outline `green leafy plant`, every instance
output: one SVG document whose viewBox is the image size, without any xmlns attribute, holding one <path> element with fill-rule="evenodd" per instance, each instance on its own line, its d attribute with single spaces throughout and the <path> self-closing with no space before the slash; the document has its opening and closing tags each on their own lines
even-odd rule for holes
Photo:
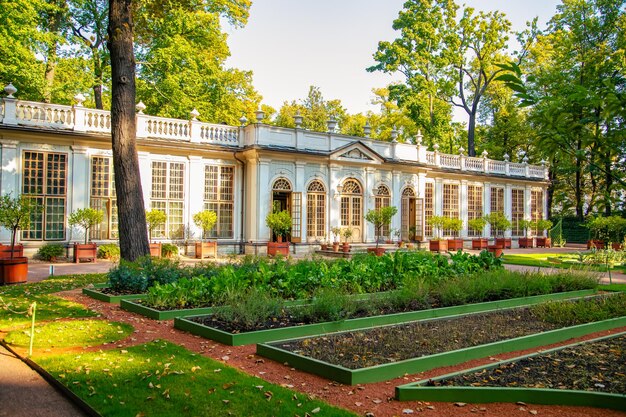
<svg viewBox="0 0 626 417">
<path fill-rule="evenodd" d="M 179 252 L 178 246 L 174 244 L 168 243 L 164 243 L 161 247 L 161 254 L 162 256 L 167 258 L 169 257 L 178 256 Z"/>
<path fill-rule="evenodd" d="M 344 241 L 347 242 L 353 234 L 353 230 L 351 228 L 347 227 L 348 228 L 344 228 L 341 233 L 344 238 Z"/>
<path fill-rule="evenodd" d="M 463 222 L 461 219 L 455 218 L 447 218 L 446 216 L 444 223 L 443 228 L 449 230 L 455 234 L 456 236 L 462 230 L 463 226 Z"/>
<path fill-rule="evenodd" d="M 484 229 L 487 223 L 487 220 L 483 217 L 477 217 L 479 218 L 475 218 L 468 221 L 468 227 L 477 232 L 478 235 L 481 236 L 483 235 Z"/>
<path fill-rule="evenodd" d="M 37 204 L 36 200 L 23 195 L 14 198 L 9 194 L 5 194 L 0 199 L 0 225 L 11 232 L 11 260 L 14 256 L 14 250 L 17 231 L 20 229 L 29 228 L 31 217 L 37 214 L 41 211 L 41 206 Z"/>
<path fill-rule="evenodd" d="M 266 218 L 266 225 L 271 229 L 278 239 L 282 240 L 282 237 L 286 235 L 291 230 L 292 220 L 290 215 L 288 211 L 284 210 L 285 211 L 279 211 L 268 214 Z"/>
<path fill-rule="evenodd" d="M 37 253 L 37 257 L 42 260 L 47 261 L 53 261 L 60 257 L 64 256 L 65 249 L 62 245 L 58 244 L 45 244 L 38 249 Z"/>
<path fill-rule="evenodd" d="M 539 234 L 544 235 L 544 231 L 548 231 L 552 228 L 553 224 L 550 220 L 546 220 L 542 219 L 543 220 L 538 220 L 536 223 L 536 227 L 538 231 Z"/>
<path fill-rule="evenodd" d="M 111 243 L 109 244 L 104 244 L 99 246 L 97 252 L 97 257 L 101 259 L 107 259 L 115 261 L 120 259 L 120 247 L 116 244 Z"/>
<path fill-rule="evenodd" d="M 165 224 L 167 219 L 166 213 L 160 210 L 156 209 L 151 210 L 146 212 L 146 221 L 148 229 L 149 239 L 152 240 L 153 232 L 158 228 Z"/>
<path fill-rule="evenodd" d="M 437 241 L 442 239 L 443 230 L 445 226 L 447 221 L 447 217 L 435 215 L 430 217 L 427 222 L 433 229 L 433 236 Z"/>
<path fill-rule="evenodd" d="M 215 225 L 217 221 L 217 214 L 213 211 L 209 210 L 205 210 L 195 214 L 193 217 L 194 224 L 202 229 L 201 240 L 206 237 L 211 230 Z"/>
<path fill-rule="evenodd" d="M 336 226 L 331 228 L 331 233 L 332 233 L 334 237 L 334 241 L 337 242 L 341 235 L 341 228 Z"/>
<path fill-rule="evenodd" d="M 397 208 L 394 206 L 390 206 L 386 207 L 382 207 L 378 209 L 374 209 L 370 210 L 366 213 L 365 220 L 373 225 L 375 230 L 376 247 L 378 247 L 381 234 L 382 228 L 389 225 L 393 217 L 397 212 Z"/>
<path fill-rule="evenodd" d="M 528 236 L 528 235 L 529 230 L 532 234 L 532 231 L 538 228 L 537 223 L 531 220 L 523 219 L 518 221 L 518 227 L 522 229 L 523 231 L 523 235 L 524 237 Z"/>
<path fill-rule="evenodd" d="M 505 232 L 508 230 L 510 230 L 512 225 L 510 220 L 501 212 L 493 212 L 485 217 L 487 221 L 495 232 L 496 236 L 503 237 Z"/>
<path fill-rule="evenodd" d="M 89 230 L 95 226 L 101 223 L 104 215 L 102 211 L 91 208 L 86 208 L 78 209 L 69 215 L 68 224 L 71 226 L 77 226 L 83 229 L 85 234 L 85 244 L 89 243 Z"/>
</svg>

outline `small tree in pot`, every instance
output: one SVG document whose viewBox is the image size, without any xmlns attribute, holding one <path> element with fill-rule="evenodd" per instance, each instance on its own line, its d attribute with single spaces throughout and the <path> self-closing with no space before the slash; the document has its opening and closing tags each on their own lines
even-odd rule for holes
<svg viewBox="0 0 626 417">
<path fill-rule="evenodd" d="M 501 249 L 507 248 L 511 248 L 511 239 L 504 237 L 506 230 L 510 230 L 511 226 L 511 222 L 503 213 L 499 212 L 492 212 L 486 217 L 496 235 L 495 247 Z"/>
<path fill-rule="evenodd" d="M 444 224 L 444 228 L 454 232 L 456 236 L 462 230 L 463 224 L 462 219 L 452 218 L 446 218 Z M 454 237 L 448 240 L 448 250 L 463 250 L 463 240 L 457 237 Z"/>
<path fill-rule="evenodd" d="M 468 221 L 468 227 L 472 229 L 478 233 L 479 237 L 472 239 L 472 249 L 476 250 L 480 250 L 487 249 L 488 243 L 488 239 L 483 237 L 484 229 L 488 221 L 483 217 L 478 217 Z"/>
<path fill-rule="evenodd" d="M 551 238 L 545 235 L 545 232 L 551 230 L 553 223 L 549 220 L 545 220 L 541 219 L 543 220 L 538 220 L 536 225 L 537 229 L 541 235 L 537 237 L 537 247 L 542 247 L 547 248 L 551 247 Z"/>
<path fill-rule="evenodd" d="M 162 211 L 157 209 L 153 209 L 146 212 L 146 221 L 148 230 L 150 245 L 150 255 L 154 257 L 161 257 L 161 243 L 153 243 L 152 240 L 153 234 L 156 229 L 162 226 L 166 223 L 167 218 L 166 214 Z"/>
<path fill-rule="evenodd" d="M 217 215 L 214 211 L 208 210 L 204 210 L 194 215 L 193 218 L 195 225 L 202 229 L 201 240 L 195 244 L 195 257 L 202 259 L 211 252 L 213 257 L 217 257 L 217 242 L 205 241 L 204 238 L 217 222 Z"/>
<path fill-rule="evenodd" d="M 441 252 L 446 252 L 448 249 L 447 241 L 442 238 L 443 230 L 446 223 L 447 219 L 446 217 L 437 215 L 429 218 L 427 222 L 432 227 L 433 231 L 433 238 L 429 242 L 429 247 L 430 251 Z"/>
<path fill-rule="evenodd" d="M 74 243 L 73 247 L 74 255 L 74 262 L 77 263 L 82 259 L 88 259 L 95 262 L 97 258 L 97 245 L 89 243 L 90 238 L 89 231 L 95 226 L 102 222 L 104 215 L 102 211 L 91 208 L 81 208 L 71 213 L 68 220 L 68 224 L 71 226 L 76 226 L 84 230 L 85 240 L 85 244 Z"/>
<path fill-rule="evenodd" d="M 376 248 L 368 248 L 368 252 L 374 252 L 377 256 L 381 256 L 385 252 L 385 248 L 379 248 L 379 241 L 381 236 L 382 228 L 385 226 L 390 224 L 393 217 L 397 212 L 397 208 L 394 206 L 387 207 L 383 207 L 375 210 L 370 210 L 366 213 L 365 220 L 373 225 L 375 230 Z"/>
<path fill-rule="evenodd" d="M 334 236 L 332 244 L 333 250 L 334 252 L 338 252 L 339 248 L 339 241 L 341 234 L 341 228 L 336 226 L 331 228 L 331 232 Z"/>
<path fill-rule="evenodd" d="M 532 231 L 537 227 L 536 223 L 530 220 L 523 219 L 518 222 L 518 226 L 523 229 L 523 236 L 518 238 L 518 243 L 520 248 L 534 248 L 534 240 L 532 236 Z M 530 237 L 529 234 L 529 230 L 530 232 Z"/>
<path fill-rule="evenodd" d="M 273 255 L 279 254 L 287 256 L 289 252 L 289 242 L 283 242 L 283 237 L 291 231 L 292 220 L 289 212 L 285 210 L 286 211 L 276 211 L 269 214 L 266 218 L 266 224 L 271 230 L 276 237 L 277 242 L 268 242 L 268 255 Z"/>
<path fill-rule="evenodd" d="M 353 234 L 353 230 L 349 227 L 343 229 L 341 234 L 344 238 L 344 241 L 342 249 L 344 253 L 349 253 L 350 251 L 350 244 L 348 241 L 351 237 Z"/>
<path fill-rule="evenodd" d="M 15 256 L 15 243 L 18 230 L 28 228 L 30 224 L 31 215 L 36 214 L 42 209 L 33 199 L 23 195 L 13 198 L 7 194 L 0 197 L 0 225 L 11 232 L 11 236 L 10 255 L 6 258 L 0 258 L 0 284 L 9 284 L 26 282 L 28 271 L 28 258 L 21 256 Z"/>
</svg>

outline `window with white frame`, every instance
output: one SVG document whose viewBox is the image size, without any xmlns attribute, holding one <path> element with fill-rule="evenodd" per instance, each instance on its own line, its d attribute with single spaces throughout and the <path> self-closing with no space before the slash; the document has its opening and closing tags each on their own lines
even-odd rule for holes
<svg viewBox="0 0 626 417">
<path fill-rule="evenodd" d="M 32 151 L 24 151 L 23 156 L 23 164 L 22 193 L 31 197 L 42 209 L 36 213 L 32 214 L 29 228 L 22 230 L 22 240 L 65 240 L 65 218 L 67 183 L 67 154 L 59 153 Z"/>
<path fill-rule="evenodd" d="M 233 229 L 234 207 L 234 167 L 230 166 L 223 166 L 205 165 L 205 181 L 204 204 L 204 209 L 214 211 L 217 215 L 217 221 L 216 226 L 204 237 L 221 238 L 233 238 L 234 234 Z"/>
<path fill-rule="evenodd" d="M 430 182 L 426 182 L 424 192 L 424 209 L 425 231 L 425 235 L 429 237 L 433 237 L 433 229 L 428 220 L 434 215 L 434 183 Z"/>
<path fill-rule="evenodd" d="M 93 156 L 91 159 L 91 176 L 90 199 L 90 207 L 103 212 L 103 221 L 99 224 L 93 227 L 90 232 L 92 239 L 116 239 L 118 236 L 118 221 L 116 197 L 112 158 L 105 156 Z"/>
<path fill-rule="evenodd" d="M 543 220 L 544 204 L 544 194 L 542 189 L 531 189 L 531 219 L 534 223 L 540 220 Z M 533 232 L 539 236 L 544 232 L 537 229 Z"/>
<path fill-rule="evenodd" d="M 389 207 L 391 203 L 391 197 L 389 189 L 387 186 L 381 184 L 377 188 L 375 194 L 375 209 L 378 210 L 385 207 Z M 386 223 L 381 229 L 381 235 L 385 236 L 389 239 L 393 239 L 390 235 L 390 225 Z"/>
<path fill-rule="evenodd" d="M 314 180 L 309 185 L 307 189 L 307 238 L 311 240 L 322 240 L 325 238 L 326 230 L 326 191 L 322 182 L 318 180 Z"/>
<path fill-rule="evenodd" d="M 493 187 L 492 185 L 490 192 L 491 197 L 490 202 L 490 213 L 496 213 L 494 212 L 504 213 L 504 187 Z M 496 233 L 495 228 L 491 227 L 491 235 L 495 237 Z"/>
<path fill-rule="evenodd" d="M 515 188 L 511 190 L 511 208 L 512 236 L 521 236 L 523 233 L 523 228 L 520 227 L 519 222 L 524 219 L 524 199 L 525 189 L 517 189 Z"/>
<path fill-rule="evenodd" d="M 455 219 L 460 219 L 459 202 L 459 184 L 443 183 L 443 216 L 448 218 Z M 444 229 L 444 235 L 451 236 L 457 236 L 458 232 L 448 229 Z"/>
<path fill-rule="evenodd" d="M 468 221 L 479 218 L 483 217 L 483 187 L 479 185 L 467 185 L 467 197 L 468 217 Z M 468 236 L 482 236 L 482 231 L 475 231 L 474 229 L 468 228 Z"/>
<path fill-rule="evenodd" d="M 153 237 L 162 237 L 170 239 L 182 239 L 184 236 L 184 180 L 185 164 L 177 162 L 152 161 L 152 170 L 151 208 L 159 210 L 165 213 L 167 219 L 165 225 L 155 229 L 153 233 Z"/>
</svg>

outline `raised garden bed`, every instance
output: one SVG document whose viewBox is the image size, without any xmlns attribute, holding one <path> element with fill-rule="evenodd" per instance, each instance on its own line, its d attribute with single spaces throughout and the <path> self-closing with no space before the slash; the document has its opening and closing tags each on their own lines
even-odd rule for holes
<svg viewBox="0 0 626 417">
<path fill-rule="evenodd" d="M 624 376 L 624 358 L 623 354 L 626 350 L 626 333 L 613 335 L 504 361 L 493 364 L 396 387 L 396 398 L 401 401 L 434 401 L 483 403 L 498 402 L 516 402 L 521 401 L 536 404 L 588 406 L 626 410 L 626 376 Z"/>
<path fill-rule="evenodd" d="M 210 316 L 201 316 L 176 318 L 174 326 L 179 329 L 233 346 L 274 341 L 278 340 L 331 333 L 349 330 L 364 329 L 376 326 L 404 323 L 417 320 L 421 320 L 475 312 L 481 312 L 505 308 L 536 304 L 549 300 L 559 300 L 590 295 L 595 293 L 594 289 L 518 298 L 448 307 L 391 314 L 312 324 L 301 325 L 240 333 L 233 333 L 210 326 L 202 323 L 210 323 Z"/>
<path fill-rule="evenodd" d="M 470 360 L 507 352 L 527 349 L 558 342 L 596 332 L 626 326 L 626 317 L 620 317 L 570 326 L 561 325 L 541 320 L 527 307 L 522 309 L 511 309 L 417 322 L 325 336 L 257 345 L 257 354 L 270 358 L 282 363 L 287 362 L 290 366 L 350 385 L 388 380 L 409 373 L 415 373 L 439 367 L 455 365 Z M 603 302 L 594 300 L 585 300 L 583 307 L 586 311 Z M 625 312 L 617 313 L 613 310 L 609 317 L 626 316 Z M 616 300 L 623 303 L 623 296 Z"/>
<path fill-rule="evenodd" d="M 82 293 L 92 298 L 102 301 L 114 304 L 120 304 L 121 300 L 133 300 L 144 299 L 148 296 L 145 294 L 111 294 L 107 293 L 108 286 L 105 284 L 98 287 L 94 286 L 94 288 L 83 288 Z"/>
</svg>

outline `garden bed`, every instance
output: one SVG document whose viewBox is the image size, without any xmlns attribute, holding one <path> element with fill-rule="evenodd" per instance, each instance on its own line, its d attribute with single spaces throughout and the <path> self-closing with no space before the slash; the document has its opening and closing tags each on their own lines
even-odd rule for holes
<svg viewBox="0 0 626 417">
<path fill-rule="evenodd" d="M 278 340 L 331 333 L 341 331 L 363 329 L 373 327 L 448 316 L 508 308 L 534 304 L 550 300 L 558 300 L 584 296 L 595 293 L 594 289 L 568 292 L 479 303 L 391 314 L 312 324 L 293 324 L 288 327 L 277 328 L 280 323 L 273 322 L 269 324 L 275 328 L 246 332 L 230 331 L 214 327 L 211 316 L 200 316 L 179 318 L 175 318 L 175 327 L 179 329 L 233 346 L 274 341 Z"/>
<path fill-rule="evenodd" d="M 83 288 L 82 293 L 92 298 L 102 301 L 114 304 L 120 304 L 121 300 L 133 300 L 144 299 L 148 296 L 145 294 L 127 294 L 111 293 L 107 293 L 108 287 L 104 286 L 99 288 Z"/>
<path fill-rule="evenodd" d="M 554 303 L 515 309 L 501 310 L 442 319 L 424 321 L 325 336 L 257 345 L 257 353 L 280 362 L 288 362 L 291 366 L 348 384 L 382 381 L 404 375 L 444 366 L 448 366 L 491 355 L 525 349 L 558 342 L 599 331 L 626 326 L 626 294 L 615 296 L 595 297 L 589 300 Z"/>
<path fill-rule="evenodd" d="M 396 387 L 396 398 L 401 401 L 437 401 L 486 403 L 491 402 L 516 402 L 521 401 L 538 404 L 565 405 L 581 405 L 626 410 L 626 376 L 624 372 L 624 352 L 626 352 L 626 333 L 619 334 L 554 349 L 460 372 L 446 375 L 433 379 Z"/>
</svg>

